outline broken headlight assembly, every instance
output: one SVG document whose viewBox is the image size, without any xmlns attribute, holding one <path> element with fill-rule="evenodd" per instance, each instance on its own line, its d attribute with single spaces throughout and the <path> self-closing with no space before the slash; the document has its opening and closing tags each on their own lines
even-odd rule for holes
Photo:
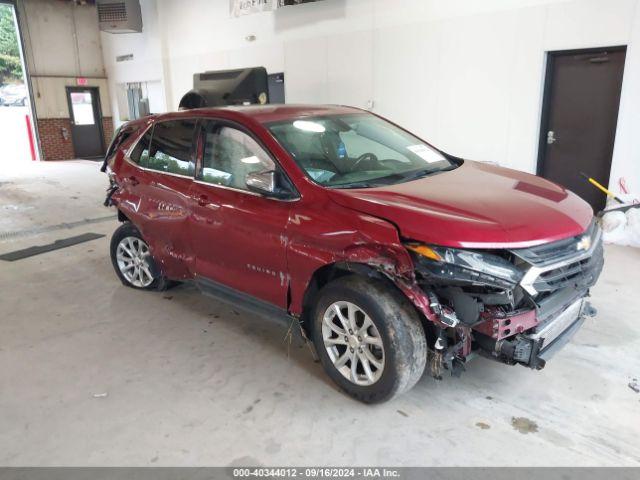
<svg viewBox="0 0 640 480">
<path fill-rule="evenodd" d="M 456 284 L 454 283 L 490 286 L 502 289 L 511 289 L 520 282 L 524 273 L 512 263 L 499 255 L 476 251 L 413 243 L 407 243 L 406 247 L 413 255 L 418 272 L 427 279 L 439 284 Z"/>
</svg>

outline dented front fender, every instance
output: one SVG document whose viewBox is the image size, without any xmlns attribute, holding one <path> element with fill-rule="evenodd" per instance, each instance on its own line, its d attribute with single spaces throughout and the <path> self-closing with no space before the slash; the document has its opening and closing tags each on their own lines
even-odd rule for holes
<svg viewBox="0 0 640 480">
<path fill-rule="evenodd" d="M 303 314 L 305 292 L 309 289 L 315 274 L 321 269 L 332 265 L 358 271 L 348 266 L 366 266 L 391 281 L 429 321 L 438 322 L 438 317 L 431 308 L 429 297 L 416 283 L 413 260 L 401 242 L 398 231 L 394 225 L 376 217 L 348 210 L 328 200 L 323 204 L 302 213 L 298 212 L 290 221 L 287 230 L 287 257 L 291 280 L 290 288 L 291 298 L 289 309 L 292 314 L 299 315 Z"/>
</svg>

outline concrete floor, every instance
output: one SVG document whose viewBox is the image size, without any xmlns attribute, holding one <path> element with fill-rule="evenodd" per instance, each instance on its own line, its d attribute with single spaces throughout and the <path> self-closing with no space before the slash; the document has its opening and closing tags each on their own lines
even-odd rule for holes
<svg viewBox="0 0 640 480">
<path fill-rule="evenodd" d="M 478 357 L 461 379 L 445 378 L 441 383 L 425 376 L 410 393 L 390 403 L 374 406 L 361 405 L 337 391 L 300 342 L 287 345 L 284 327 L 253 318 L 204 296 L 186 285 L 164 293 L 139 292 L 123 287 L 114 274 L 108 257 L 108 237 L 12 263 L 0 261 L 0 466 L 87 465 L 165 466 L 250 464 L 273 465 L 640 465 L 640 396 L 627 385 L 640 375 L 640 250 L 607 246 L 605 272 L 593 292 L 593 302 L 600 312 L 542 372 L 500 365 Z M 34 164 L 0 174 L 0 253 L 86 232 L 112 233 L 118 222 L 100 219 L 111 213 L 101 205 L 107 180 L 92 162 Z M 70 229 L 60 225 L 84 219 L 102 220 Z M 28 234 L 7 236 L 2 233 L 24 231 Z"/>
</svg>

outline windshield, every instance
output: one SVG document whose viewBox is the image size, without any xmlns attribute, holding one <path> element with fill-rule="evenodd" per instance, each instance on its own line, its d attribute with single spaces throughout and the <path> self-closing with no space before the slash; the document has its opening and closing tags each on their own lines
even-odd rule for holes
<svg viewBox="0 0 640 480">
<path fill-rule="evenodd" d="M 445 157 L 442 153 L 401 129 L 371 114 L 364 113 L 313 117 L 307 117 L 272 123 L 268 125 L 270 131 L 312 180 L 324 186 L 338 188 L 356 188 L 387 185 L 411 180 L 446 170 L 454 169 L 458 165 Z"/>
</svg>

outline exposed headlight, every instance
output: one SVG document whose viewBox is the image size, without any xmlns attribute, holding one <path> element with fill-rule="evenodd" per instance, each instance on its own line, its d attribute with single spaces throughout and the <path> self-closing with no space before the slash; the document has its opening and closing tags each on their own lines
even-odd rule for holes
<svg viewBox="0 0 640 480">
<path fill-rule="evenodd" d="M 405 245 L 409 250 L 416 253 L 421 264 L 428 268 L 430 272 L 441 278 L 448 278 L 465 282 L 494 285 L 503 288 L 510 288 L 516 285 L 522 278 L 523 272 L 508 261 L 497 255 L 468 250 L 412 243 Z"/>
</svg>

